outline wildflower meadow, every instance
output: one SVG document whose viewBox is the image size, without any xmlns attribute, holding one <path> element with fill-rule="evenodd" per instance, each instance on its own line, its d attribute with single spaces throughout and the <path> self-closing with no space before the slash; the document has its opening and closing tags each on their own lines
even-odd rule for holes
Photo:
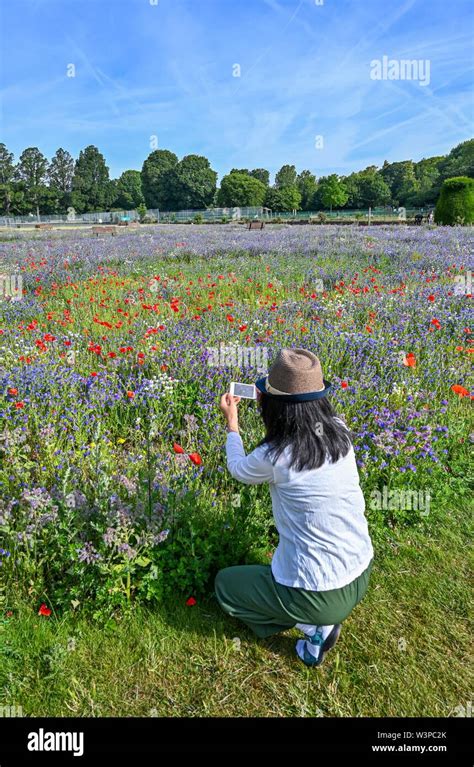
<svg viewBox="0 0 474 767">
<path fill-rule="evenodd" d="M 37 710 L 44 695 L 14 652 L 14 633 L 31 635 L 39 674 L 59 682 L 47 709 L 51 715 L 119 713 L 109 677 L 108 695 L 85 692 L 66 664 L 78 662 L 89 631 L 96 636 L 85 656 L 97 640 L 116 643 L 126 667 L 135 651 L 131 645 L 168 636 L 163 627 L 151 630 L 147 620 L 191 621 L 191 632 L 203 633 L 207 614 L 217 614 L 212 580 L 220 567 L 249 562 L 269 563 L 277 540 L 267 489 L 235 483 L 225 468 L 225 431 L 217 403 L 232 381 L 253 382 L 264 373 L 280 347 L 303 347 L 316 352 L 333 387 L 330 400 L 352 431 L 371 535 L 380 557 L 372 595 L 359 610 L 372 643 L 387 646 L 377 662 L 388 662 L 386 652 L 402 657 L 412 621 L 426 591 L 444 616 L 452 609 L 461 621 L 467 608 L 454 573 L 443 590 L 434 580 L 452 541 L 456 562 L 464 553 L 459 537 L 471 511 L 466 478 L 474 434 L 472 419 L 472 325 L 470 285 L 473 237 L 470 227 L 271 226 L 259 232 L 232 225 L 154 226 L 98 238 L 78 231 L 4 234 L 0 243 L 0 273 L 17 287 L 3 292 L 0 303 L 0 652 L 6 655 L 1 685 L 21 705 Z M 248 690 L 247 708 L 259 715 L 265 707 L 281 713 L 368 714 L 447 714 L 468 695 L 455 668 L 442 679 L 442 693 L 409 697 L 390 676 L 361 683 L 342 647 L 319 702 L 306 695 L 304 712 L 290 692 L 272 704 L 272 678 Z M 136 699 L 129 689 L 117 694 L 128 713 L 235 713 L 260 650 L 250 641 L 245 672 L 234 673 L 236 703 L 207 698 L 213 664 L 241 664 L 242 643 L 221 636 L 225 618 L 219 615 L 217 642 L 226 643 L 227 654 L 212 662 L 211 646 L 193 661 L 192 674 L 206 677 L 206 695 L 169 692 L 155 649 L 153 656 L 163 683 L 158 703 L 146 683 Z M 243 443 L 250 450 L 264 436 L 254 401 L 240 404 Z M 399 564 L 410 575 L 407 613 L 385 575 Z M 388 613 L 392 628 L 378 638 L 369 616 L 378 609 Z M 283 655 L 281 673 L 296 677 L 288 685 L 304 686 L 305 673 Z M 434 539 L 446 529 L 445 542 L 435 556 Z M 420 674 L 421 659 L 414 656 L 406 668 Z M 348 701 L 348 689 L 360 690 Z M 427 666 L 438 664 L 428 653 Z"/>
</svg>

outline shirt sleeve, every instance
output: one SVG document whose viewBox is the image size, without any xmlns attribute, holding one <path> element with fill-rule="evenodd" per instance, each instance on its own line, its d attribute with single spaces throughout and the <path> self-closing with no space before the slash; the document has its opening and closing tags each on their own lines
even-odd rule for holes
<svg viewBox="0 0 474 767">
<path fill-rule="evenodd" d="M 274 473 L 273 466 L 270 460 L 265 457 L 266 450 L 261 446 L 257 447 L 252 453 L 246 455 L 241 436 L 236 432 L 228 432 L 226 443 L 227 464 L 228 470 L 234 478 L 246 484 L 260 484 L 274 481 Z"/>
</svg>

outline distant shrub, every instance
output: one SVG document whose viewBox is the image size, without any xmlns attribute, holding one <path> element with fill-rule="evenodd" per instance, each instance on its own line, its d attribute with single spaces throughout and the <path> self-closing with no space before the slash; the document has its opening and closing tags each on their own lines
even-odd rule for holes
<svg viewBox="0 0 474 767">
<path fill-rule="evenodd" d="M 474 223 L 474 179 L 460 176 L 451 178 L 444 181 L 438 201 L 435 210 L 435 220 L 437 224 L 450 225 L 460 224 L 463 225 Z"/>
<path fill-rule="evenodd" d="M 142 203 L 137 207 L 136 211 L 139 217 L 140 222 L 143 223 L 147 215 L 147 210 L 146 205 Z"/>
<path fill-rule="evenodd" d="M 193 223 L 198 224 L 202 224 L 204 220 L 202 214 L 198 213 L 193 217 Z"/>
<path fill-rule="evenodd" d="M 325 213 L 321 212 L 319 212 L 318 215 L 318 219 L 320 222 L 321 223 L 325 223 L 327 220 L 327 216 Z"/>
</svg>

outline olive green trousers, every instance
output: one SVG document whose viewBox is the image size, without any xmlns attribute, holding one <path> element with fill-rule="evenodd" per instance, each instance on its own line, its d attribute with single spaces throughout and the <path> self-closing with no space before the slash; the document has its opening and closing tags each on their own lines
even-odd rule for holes
<svg viewBox="0 0 474 767">
<path fill-rule="evenodd" d="M 368 588 L 373 559 L 366 570 L 351 583 L 341 588 L 327 591 L 311 591 L 290 587 L 277 583 L 273 576 L 270 565 L 250 565 L 227 567 L 218 572 L 215 579 L 215 591 L 218 602 L 226 613 L 242 621 L 253 630 L 256 635 L 263 638 L 294 627 L 298 623 L 313 625 L 331 625 L 343 622 L 365 595 Z"/>
</svg>

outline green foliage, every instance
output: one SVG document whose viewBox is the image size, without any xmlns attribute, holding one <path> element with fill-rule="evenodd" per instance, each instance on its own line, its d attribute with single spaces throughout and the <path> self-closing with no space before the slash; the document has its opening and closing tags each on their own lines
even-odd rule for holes
<svg viewBox="0 0 474 767">
<path fill-rule="evenodd" d="M 167 172 L 175 167 L 178 163 L 178 158 L 174 153 L 168 150 L 154 150 L 147 158 L 144 162 L 141 173 L 142 185 L 142 189 L 147 207 L 152 208 L 157 208 L 165 210 L 170 208 L 169 199 L 169 193 L 166 185 L 164 182 L 164 177 Z"/>
<path fill-rule="evenodd" d="M 474 223 L 474 179 L 460 176 L 445 180 L 442 187 L 439 199 L 436 205 L 435 214 L 435 219 L 436 223 L 447 225 L 463 224 L 464 225 Z"/>
<path fill-rule="evenodd" d="M 171 530 L 165 541 L 149 553 L 150 565 L 143 579 L 140 591 L 147 599 L 182 596 L 201 596 L 212 587 L 212 581 L 220 568 L 253 560 L 255 549 L 269 550 L 269 535 L 273 525 L 270 502 L 264 503 L 255 497 L 255 488 L 245 488 L 239 492 L 240 506 L 234 507 L 228 498 L 227 502 L 209 500 L 209 494 L 186 493 L 178 496 L 169 508 L 173 521 Z"/>
<path fill-rule="evenodd" d="M 144 204 L 144 196 L 142 190 L 142 186 L 141 175 L 139 171 L 131 170 L 126 170 L 120 177 L 117 183 L 117 195 L 114 201 L 114 205 L 125 210 L 132 210 L 137 209 L 140 205 Z"/>
<path fill-rule="evenodd" d="M 15 175 L 18 180 L 23 182 L 26 194 L 25 195 L 31 207 L 36 210 L 37 215 L 39 215 L 40 205 L 40 200 L 50 199 L 45 185 L 48 169 L 48 162 L 45 156 L 35 147 L 31 147 L 24 150 L 20 157 Z"/>
<path fill-rule="evenodd" d="M 474 138 L 461 143 L 452 149 L 448 156 L 440 159 L 439 168 L 440 176 L 443 181 L 449 178 L 465 176 L 472 178 L 474 177 Z"/>
<path fill-rule="evenodd" d="M 12 184 L 15 174 L 14 159 L 14 155 L 8 151 L 7 147 L 2 143 L 0 143 L 0 211 L 8 215 L 11 213 L 12 200 L 13 194 Z"/>
<path fill-rule="evenodd" d="M 258 207 L 262 205 L 264 201 L 267 189 L 263 183 L 257 179 L 247 174 L 240 172 L 233 172 L 223 177 L 217 197 L 218 205 L 224 207 L 231 207 L 235 206 L 240 207 Z"/>
<path fill-rule="evenodd" d="M 413 161 L 405 161 L 390 163 L 385 161 L 380 172 L 384 180 L 390 189 L 392 201 L 394 205 L 404 205 L 409 197 L 416 193 L 419 188 L 419 183 L 415 174 L 415 167 Z"/>
<path fill-rule="evenodd" d="M 213 201 L 216 191 L 217 173 L 211 169 L 209 159 L 195 154 L 183 157 L 181 161 L 163 174 L 163 183 L 166 189 L 168 208 L 172 210 L 193 209 L 200 209 L 207 208 Z"/>
<path fill-rule="evenodd" d="M 261 168 L 257 168 L 249 171 L 249 175 L 254 178 L 262 182 L 265 186 L 269 186 L 269 179 L 270 175 L 268 170 Z"/>
<path fill-rule="evenodd" d="M 376 168 L 372 166 L 360 172 L 352 174 L 344 179 L 344 183 L 348 194 L 347 205 L 350 208 L 365 208 L 385 205 L 390 202 L 391 196 L 390 188 Z"/>
<path fill-rule="evenodd" d="M 301 195 L 301 208 L 306 211 L 312 209 L 312 204 L 317 185 L 316 177 L 308 170 L 303 170 L 298 176 L 296 180 L 296 185 Z"/>
<path fill-rule="evenodd" d="M 298 210 L 301 206 L 302 195 L 296 185 L 290 186 L 283 186 L 279 188 L 273 187 L 267 189 L 264 201 L 265 206 L 269 208 L 273 211 L 283 212 L 284 211 Z"/>
<path fill-rule="evenodd" d="M 110 201 L 109 186 L 109 171 L 103 156 L 95 146 L 91 145 L 80 152 L 78 160 L 76 161 L 72 183 L 72 197 L 73 205 L 78 212 L 96 211 L 105 210 Z"/>
<path fill-rule="evenodd" d="M 316 195 L 318 199 L 325 208 L 329 207 L 332 212 L 332 207 L 343 207 L 346 202 L 347 202 L 348 196 L 345 185 L 336 174 L 331 174 L 330 176 L 320 179 Z"/>
<path fill-rule="evenodd" d="M 51 186 L 63 194 L 69 193 L 72 189 L 72 184 L 74 172 L 74 161 L 70 153 L 63 149 L 59 148 L 52 159 L 48 171 L 48 177 Z"/>
<path fill-rule="evenodd" d="M 143 222 L 147 214 L 147 209 L 146 205 L 143 203 L 138 206 L 137 206 L 136 210 L 139 217 L 140 222 Z"/>
<path fill-rule="evenodd" d="M 283 165 L 280 170 L 276 173 L 275 180 L 275 187 L 278 189 L 295 186 L 297 181 L 297 176 L 296 169 L 294 165 Z"/>
<path fill-rule="evenodd" d="M 414 207 L 423 207 L 426 205 L 433 205 L 436 201 L 439 195 L 441 183 L 440 164 L 444 158 L 440 156 L 424 159 L 415 164 L 415 174 L 419 191 L 407 196 L 406 202 L 407 206 Z"/>
<path fill-rule="evenodd" d="M 390 205 L 412 207 L 432 206 L 439 197 L 442 182 L 448 178 L 464 176 L 474 178 L 474 138 L 455 146 L 448 155 L 425 158 L 417 163 L 410 160 L 391 163 L 385 161 L 380 171 L 374 165 L 339 180 L 346 188 L 347 200 L 335 182 L 336 175 L 321 179 L 320 188 L 312 171 L 304 170 L 297 176 L 295 165 L 283 165 L 276 174 L 274 188 L 269 187 L 269 171 L 263 168 L 233 168 L 224 179 L 220 190 L 216 193 L 216 175 L 206 158 L 195 155 L 186 156 L 179 163 L 177 155 L 168 150 L 155 150 L 145 159 L 138 181 L 138 170 L 125 171 L 118 180 L 110 180 L 104 158 L 93 145 L 83 150 L 75 164 L 69 152 L 61 148 L 57 150 L 50 164 L 38 149 L 32 146 L 24 151 L 15 167 L 13 154 L 0 142 L 0 215 L 14 215 L 64 213 L 71 204 L 79 213 L 97 210 L 135 209 L 143 200 L 148 207 L 164 210 L 202 208 L 212 205 L 253 206 L 265 205 L 276 212 L 295 209 L 320 210 L 326 207 L 362 207 Z M 230 175 L 244 176 L 262 184 L 265 190 L 262 198 L 262 188 L 235 179 L 228 181 Z"/>
</svg>

